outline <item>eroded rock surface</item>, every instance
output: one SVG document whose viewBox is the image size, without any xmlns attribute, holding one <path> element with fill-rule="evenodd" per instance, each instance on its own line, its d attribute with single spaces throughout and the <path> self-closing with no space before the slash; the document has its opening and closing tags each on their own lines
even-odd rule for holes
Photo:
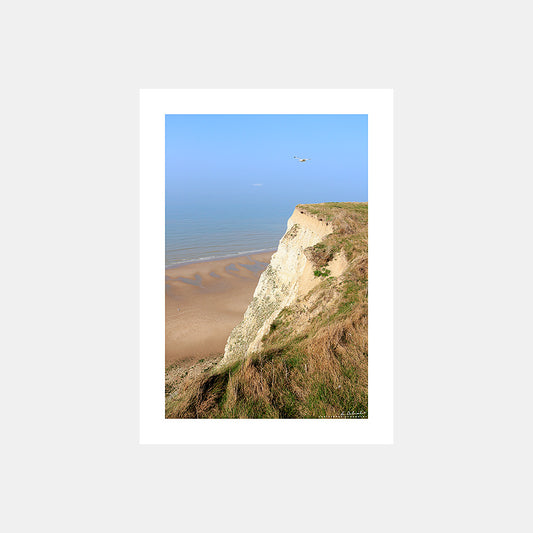
<svg viewBox="0 0 533 533">
<path fill-rule="evenodd" d="M 294 302 L 298 296 L 302 296 L 314 287 L 319 280 L 314 278 L 312 266 L 304 253 L 305 249 L 316 244 L 332 231 L 332 225 L 296 209 L 288 221 L 286 233 L 280 241 L 277 252 L 272 256 L 270 263 L 261 276 L 251 302 L 245 313 L 243 321 L 234 328 L 227 342 L 222 363 L 227 363 L 247 356 L 260 349 L 263 336 L 267 333 L 272 323 L 283 308 Z"/>
</svg>

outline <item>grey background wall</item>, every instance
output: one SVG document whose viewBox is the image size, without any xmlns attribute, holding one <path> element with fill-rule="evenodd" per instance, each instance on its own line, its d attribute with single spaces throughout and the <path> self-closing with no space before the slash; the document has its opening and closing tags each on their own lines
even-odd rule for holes
<svg viewBox="0 0 533 533">
<path fill-rule="evenodd" d="M 492 3 L 466 2 L 243 2 L 107 2 L 84 4 L 61 1 L 14 3 L 2 7 L 1 166 L 0 225 L 2 237 L 1 313 L 2 482 L 5 531 L 291 531 L 395 531 L 528 531 L 531 469 L 530 403 L 531 347 L 528 331 L 531 321 L 530 209 L 532 89 L 528 51 L 532 47 L 525 2 Z M 396 380 L 395 446 L 348 447 L 187 447 L 138 445 L 138 88 L 239 88 L 395 88 Z"/>
</svg>

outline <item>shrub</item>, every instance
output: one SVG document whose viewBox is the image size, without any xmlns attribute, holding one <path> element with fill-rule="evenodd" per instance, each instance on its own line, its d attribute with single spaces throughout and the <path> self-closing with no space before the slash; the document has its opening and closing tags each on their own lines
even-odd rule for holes
<svg viewBox="0 0 533 533">
<path fill-rule="evenodd" d="M 329 276 L 331 272 L 329 269 L 323 268 L 322 269 L 314 271 L 314 275 L 317 277 L 327 277 Z"/>
</svg>

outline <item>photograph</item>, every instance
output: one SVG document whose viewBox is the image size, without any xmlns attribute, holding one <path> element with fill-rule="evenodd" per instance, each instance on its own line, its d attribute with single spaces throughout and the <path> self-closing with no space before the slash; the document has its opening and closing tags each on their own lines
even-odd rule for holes
<svg viewBox="0 0 533 533">
<path fill-rule="evenodd" d="M 165 114 L 165 419 L 367 419 L 369 415 L 368 365 L 373 353 L 368 347 L 368 247 L 368 114 Z"/>
</svg>

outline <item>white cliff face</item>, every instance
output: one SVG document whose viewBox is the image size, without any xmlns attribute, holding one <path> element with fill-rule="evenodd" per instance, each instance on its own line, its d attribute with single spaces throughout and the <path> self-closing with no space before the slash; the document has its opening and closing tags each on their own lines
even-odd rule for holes
<svg viewBox="0 0 533 533">
<path fill-rule="evenodd" d="M 243 321 L 233 329 L 227 342 L 222 363 L 228 362 L 245 357 L 260 349 L 263 336 L 268 332 L 272 323 L 283 308 L 294 302 L 296 298 L 308 292 L 319 280 L 314 278 L 312 266 L 304 253 L 305 248 L 315 245 L 332 231 L 332 225 L 301 212 L 298 207 L 288 221 L 286 233 L 280 241 L 277 252 L 272 256 L 269 266 L 261 275 L 251 303 L 245 313 Z"/>
</svg>

